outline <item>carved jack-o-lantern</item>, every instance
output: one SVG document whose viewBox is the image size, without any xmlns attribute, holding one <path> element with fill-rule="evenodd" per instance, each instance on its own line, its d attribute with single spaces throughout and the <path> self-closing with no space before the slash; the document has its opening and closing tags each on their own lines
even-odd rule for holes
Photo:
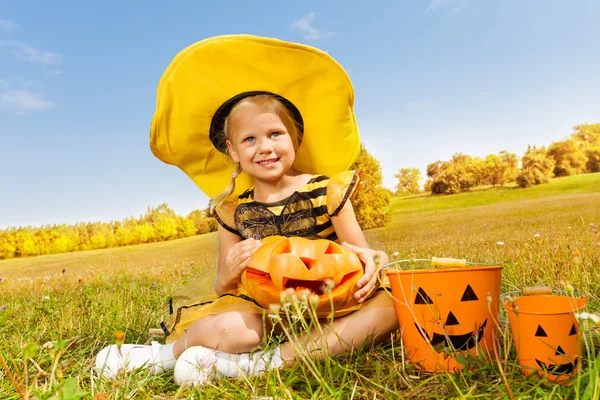
<svg viewBox="0 0 600 400">
<path fill-rule="evenodd" d="M 535 372 L 551 381 L 561 381 L 566 380 L 579 370 L 582 351 L 582 345 L 579 324 L 574 315 L 575 311 L 582 309 L 585 305 L 587 298 L 576 298 L 561 296 L 539 295 L 537 296 L 523 296 L 505 303 L 507 309 L 517 353 L 518 360 L 522 371 L 527 376 Z"/>
<path fill-rule="evenodd" d="M 480 350 L 487 354 L 492 351 L 492 345 L 497 333 L 497 315 L 499 307 L 499 297 L 501 273 L 501 266 L 468 267 L 399 271 L 389 271 L 388 273 L 407 356 L 419 368 L 430 372 L 453 371 L 463 368 L 455 358 L 456 353 L 476 355 Z"/>
<path fill-rule="evenodd" d="M 354 296 L 358 279 L 363 275 L 363 267 L 357 255 L 350 250 L 331 241 L 323 239 L 311 240 L 299 237 L 291 237 L 271 236 L 262 240 L 262 246 L 253 254 L 246 270 L 242 275 L 241 282 L 242 286 L 257 303 L 266 308 L 271 304 L 280 304 L 280 293 L 289 288 L 294 288 L 297 292 L 308 291 L 319 296 L 319 303 L 317 310 L 319 316 L 328 316 L 332 310 L 341 310 L 350 308 L 358 304 Z M 326 289 L 326 281 L 330 281 L 333 285 L 330 291 Z"/>
</svg>

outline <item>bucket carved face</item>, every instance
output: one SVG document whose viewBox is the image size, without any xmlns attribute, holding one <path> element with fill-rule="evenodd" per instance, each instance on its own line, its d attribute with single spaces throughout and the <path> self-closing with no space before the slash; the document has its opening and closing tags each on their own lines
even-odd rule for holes
<svg viewBox="0 0 600 400">
<path fill-rule="evenodd" d="M 541 360 L 537 358 L 535 360 L 542 371 L 552 375 L 571 375 L 576 369 L 580 358 L 576 356 L 570 356 L 567 354 L 572 354 L 571 346 L 577 346 L 578 328 L 574 322 L 571 326 L 552 327 L 552 330 L 545 330 L 543 326 L 539 323 L 534 336 L 541 342 L 539 347 Z"/>
<path fill-rule="evenodd" d="M 474 319 L 474 315 L 480 315 L 480 307 L 486 302 L 485 293 L 476 293 L 471 283 L 465 286 L 457 286 L 442 294 L 438 292 L 428 294 L 422 286 L 417 289 L 414 300 L 414 309 L 416 318 L 415 327 L 422 337 L 436 349 L 440 351 L 469 350 L 475 348 L 484 336 L 488 321 L 486 317 L 481 321 Z"/>
<path fill-rule="evenodd" d="M 475 355 L 490 355 L 498 328 L 495 317 L 498 314 L 502 266 L 487 266 L 473 267 L 459 266 L 445 268 L 387 271 L 407 357 L 419 369 L 430 372 L 458 371 L 464 367 L 462 360 Z"/>
<path fill-rule="evenodd" d="M 255 301 L 263 307 L 268 308 L 270 304 L 281 304 L 280 295 L 282 291 L 291 288 L 297 291 L 308 291 L 319 296 L 318 312 L 327 314 L 331 312 L 332 306 L 336 310 L 354 306 L 358 304 L 354 296 L 357 289 L 355 284 L 363 274 L 363 267 L 357 255 L 350 250 L 331 241 L 323 239 L 314 240 L 298 237 L 292 237 L 270 236 L 261 241 L 263 245 L 253 254 L 248 265 L 241 278 L 241 285 Z M 328 291 L 326 287 L 326 281 L 331 281 L 333 287 Z"/>
<path fill-rule="evenodd" d="M 523 374 L 527 376 L 535 373 L 539 376 L 558 383 L 567 381 L 580 370 L 581 357 L 583 348 L 579 322 L 573 313 L 584 308 L 588 297 L 576 297 L 546 295 L 520 296 L 514 300 L 508 299 L 505 303 L 507 310 L 518 359 Z"/>
</svg>

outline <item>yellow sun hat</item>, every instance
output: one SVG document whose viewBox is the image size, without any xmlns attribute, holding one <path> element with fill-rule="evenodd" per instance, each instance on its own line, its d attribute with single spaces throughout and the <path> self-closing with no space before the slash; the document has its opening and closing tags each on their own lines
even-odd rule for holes
<svg viewBox="0 0 600 400">
<path fill-rule="evenodd" d="M 217 149 L 210 140 L 237 99 L 256 92 L 264 92 L 276 95 L 292 113 L 304 132 L 294 163 L 296 169 L 305 173 L 331 175 L 347 170 L 357 157 L 360 147 L 360 139 L 353 108 L 354 94 L 351 82 L 344 69 L 325 52 L 309 46 L 268 38 L 245 35 L 230 35 L 210 38 L 196 43 L 181 51 L 169 65 L 158 84 L 156 109 L 150 130 L 150 144 L 153 154 L 163 162 L 177 166 L 185 172 L 205 194 L 212 198 L 223 192 L 231 180 L 235 165 L 223 148 Z M 253 179 L 243 172 L 236 180 L 236 193 L 239 194 L 254 184 Z"/>
</svg>

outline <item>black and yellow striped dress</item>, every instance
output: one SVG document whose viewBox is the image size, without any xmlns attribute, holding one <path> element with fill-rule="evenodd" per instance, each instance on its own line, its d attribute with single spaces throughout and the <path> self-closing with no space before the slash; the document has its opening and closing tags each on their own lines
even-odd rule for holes
<svg viewBox="0 0 600 400">
<path fill-rule="evenodd" d="M 321 175 L 314 175 L 310 181 L 287 198 L 273 203 L 262 203 L 253 200 L 253 188 L 249 189 L 237 198 L 230 198 L 222 203 L 215 211 L 215 217 L 222 227 L 244 239 L 254 238 L 259 240 L 269 236 L 298 236 L 314 239 L 338 240 L 330 218 L 338 214 L 346 202 L 355 195 L 360 183 L 361 177 L 360 171 L 346 171 L 332 177 Z M 187 287 L 187 293 L 181 293 L 173 297 L 170 303 L 170 318 L 161 325 L 168 336 L 167 343 L 174 341 L 196 320 L 204 316 L 233 311 L 241 312 L 262 313 L 266 311 L 260 306 L 240 288 L 226 293 L 217 298 L 216 294 L 212 294 L 193 296 Z M 346 313 L 353 310 L 336 310 L 336 315 Z"/>
</svg>

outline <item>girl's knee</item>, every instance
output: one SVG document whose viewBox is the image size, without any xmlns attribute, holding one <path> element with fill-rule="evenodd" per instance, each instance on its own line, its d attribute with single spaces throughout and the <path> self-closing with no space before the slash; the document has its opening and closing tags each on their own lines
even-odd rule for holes
<svg viewBox="0 0 600 400">
<path fill-rule="evenodd" d="M 228 313 L 217 316 L 213 321 L 211 321 L 218 349 L 227 352 L 242 352 L 249 351 L 257 347 L 261 344 L 263 336 L 263 327 L 261 315 L 234 313 Z"/>
</svg>

